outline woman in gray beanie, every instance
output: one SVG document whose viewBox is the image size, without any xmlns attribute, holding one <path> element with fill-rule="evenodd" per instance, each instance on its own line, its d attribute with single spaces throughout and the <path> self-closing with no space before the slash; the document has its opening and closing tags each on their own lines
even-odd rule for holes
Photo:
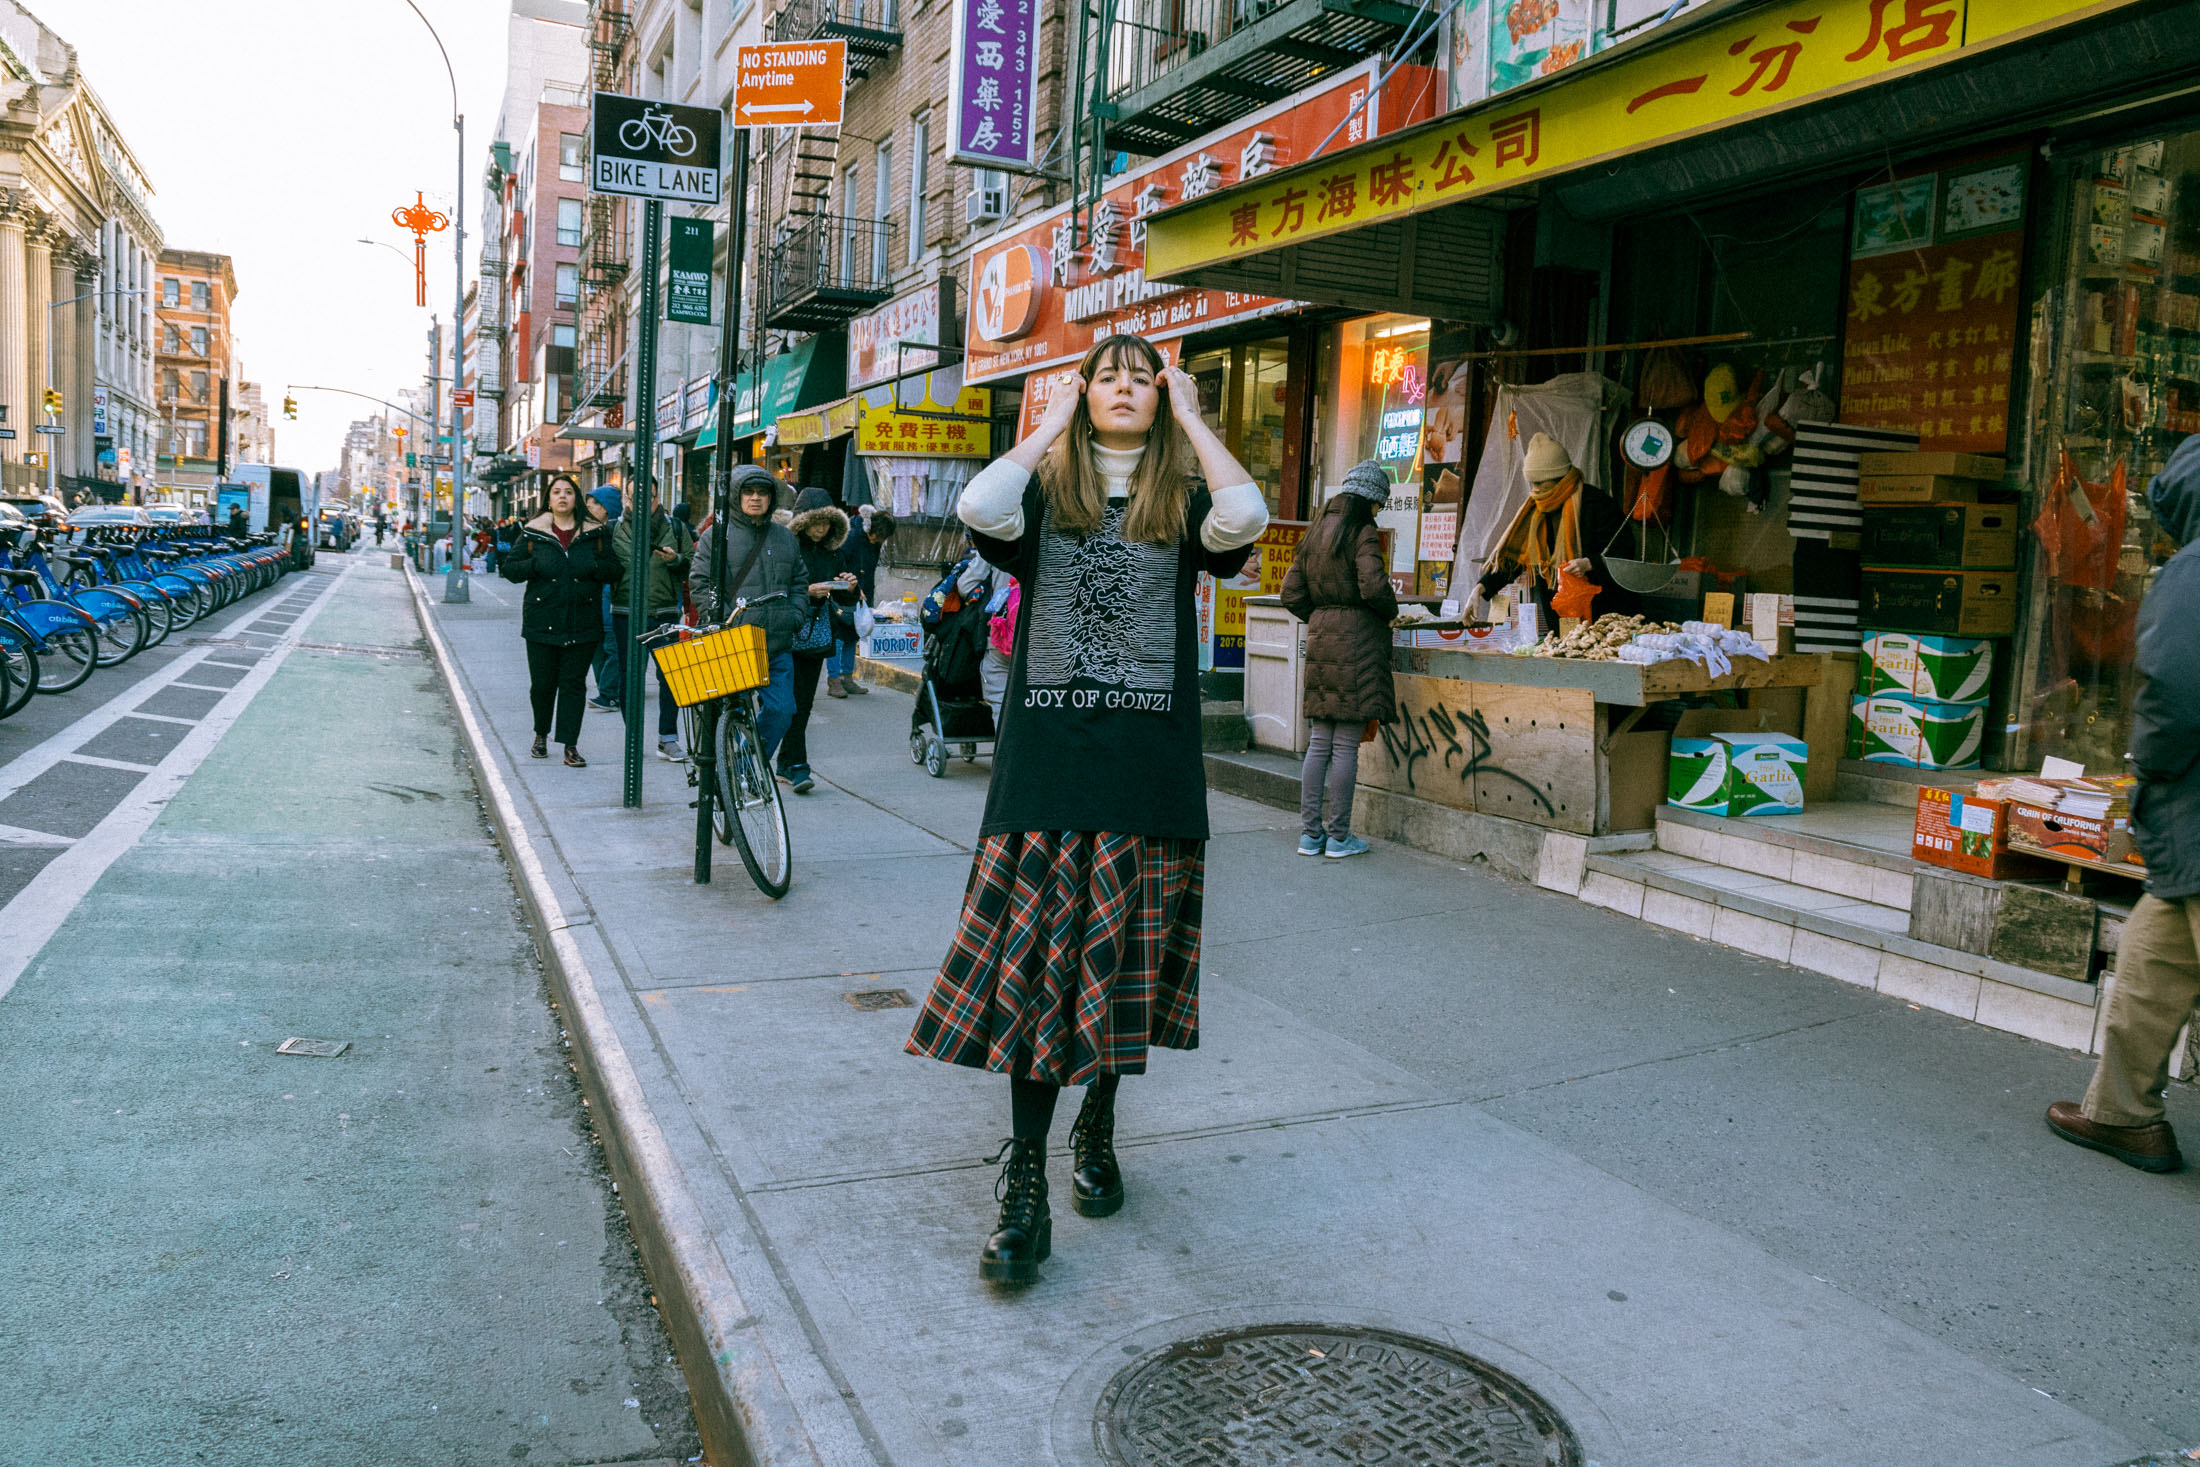
<svg viewBox="0 0 2200 1467">
<path fill-rule="evenodd" d="M 1367 852 L 1368 844 L 1351 833 L 1350 822 L 1360 743 L 1366 725 L 1392 721 L 1396 716 L 1391 664 L 1391 622 L 1398 610 L 1374 517 L 1391 495 L 1391 479 L 1377 461 L 1357 464 L 1330 499 L 1319 522 L 1304 539 L 1280 592 L 1283 605 L 1309 626 L 1304 663 L 1304 712 L 1309 724 L 1309 740 L 1301 775 L 1301 855 L 1343 858 Z"/>
</svg>

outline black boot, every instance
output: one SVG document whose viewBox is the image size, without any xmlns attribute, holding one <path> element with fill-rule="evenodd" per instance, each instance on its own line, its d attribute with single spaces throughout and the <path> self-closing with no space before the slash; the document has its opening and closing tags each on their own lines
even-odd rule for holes
<svg viewBox="0 0 2200 1467">
<path fill-rule="evenodd" d="M 980 1277 L 995 1282 L 1026 1284 L 1037 1280 L 1037 1265 L 1051 1253 L 1051 1221 L 1044 1170 L 1045 1146 L 1044 1138 L 1014 1139 L 1005 1140 L 992 1162 L 1005 1162 L 996 1185 L 996 1196 L 1002 1205 L 997 1226 L 981 1253 Z"/>
<path fill-rule="evenodd" d="M 1071 1134 L 1073 1158 L 1073 1205 L 1078 1214 L 1095 1219 L 1117 1213 L 1124 1203 L 1124 1187 L 1113 1145 L 1114 1110 L 1112 1092 L 1104 1099 L 1088 1093 Z"/>
</svg>

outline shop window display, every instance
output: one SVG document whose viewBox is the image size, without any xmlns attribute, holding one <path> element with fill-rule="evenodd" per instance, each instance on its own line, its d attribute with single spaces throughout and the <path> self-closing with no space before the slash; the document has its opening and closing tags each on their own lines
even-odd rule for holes
<svg viewBox="0 0 2200 1467">
<path fill-rule="evenodd" d="M 1433 408 L 1441 419 L 1449 399 L 1441 389 L 1431 401 L 1429 320 L 1387 313 L 1342 323 L 1326 333 L 1323 355 L 1328 363 L 1324 396 L 1335 402 L 1335 414 L 1318 416 L 1314 461 L 1321 467 L 1322 500 L 1355 464 L 1372 459 L 1383 465 L 1395 485 L 1389 505 L 1377 515 L 1378 525 L 1389 534 L 1392 573 L 1406 591 L 1421 591 L 1419 568 L 1423 464 L 1429 450 L 1424 442 Z M 1439 440 L 1436 453 L 1448 451 L 1457 462 L 1457 433 Z"/>
<path fill-rule="evenodd" d="M 1283 518 L 1283 484 L 1288 383 L 1288 341 L 1278 338 L 1246 342 L 1187 354 L 1182 365 L 1200 387 L 1202 415 L 1261 487 L 1273 518 Z"/>
<path fill-rule="evenodd" d="M 2066 200 L 2062 261 L 2034 310 L 2032 408 L 2036 453 L 2032 460 L 2034 564 L 2021 705 L 2025 737 L 2019 766 L 2034 767 L 2048 754 L 2079 761 L 2092 773 L 2121 773 L 2129 737 L 2136 621 L 2143 595 L 2172 547 L 2157 534 L 2144 496 L 2147 485 L 2186 436 L 2200 430 L 2200 132 L 2147 139 L 2077 157 L 2059 181 Z"/>
</svg>

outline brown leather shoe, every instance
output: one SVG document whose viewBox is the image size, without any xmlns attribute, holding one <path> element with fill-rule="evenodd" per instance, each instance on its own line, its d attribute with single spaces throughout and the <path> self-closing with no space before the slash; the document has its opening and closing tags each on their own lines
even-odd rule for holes
<svg viewBox="0 0 2200 1467">
<path fill-rule="evenodd" d="M 2086 1119 L 2077 1103 L 2055 1102 L 2046 1111 L 2046 1122 L 2055 1133 L 2076 1145 L 2102 1152 L 2132 1167 L 2151 1173 L 2175 1172 L 2182 1168 L 2183 1160 L 2170 1125 L 2165 1120 L 2141 1127 L 2119 1127 Z"/>
</svg>

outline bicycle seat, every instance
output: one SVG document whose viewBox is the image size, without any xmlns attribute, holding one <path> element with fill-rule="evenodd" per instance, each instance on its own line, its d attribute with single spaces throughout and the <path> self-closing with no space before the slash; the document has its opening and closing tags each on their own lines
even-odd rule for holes
<svg viewBox="0 0 2200 1467">
<path fill-rule="evenodd" d="M 19 583 L 36 584 L 42 579 L 35 571 L 3 567 L 0 567 L 0 579 L 10 583 Z"/>
</svg>

